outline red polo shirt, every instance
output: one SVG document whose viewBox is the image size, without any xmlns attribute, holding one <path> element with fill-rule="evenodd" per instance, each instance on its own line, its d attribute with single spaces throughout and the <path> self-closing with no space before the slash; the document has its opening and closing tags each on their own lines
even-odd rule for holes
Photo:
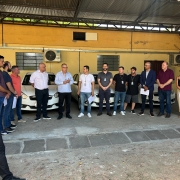
<svg viewBox="0 0 180 180">
<path fill-rule="evenodd" d="M 161 69 L 158 74 L 157 77 L 158 81 L 159 79 L 160 84 L 162 84 L 166 83 L 169 79 L 173 79 L 174 81 L 174 73 L 171 69 L 167 69 L 165 72 Z M 160 90 L 172 90 L 172 86 L 170 85 L 173 83 L 170 83 L 170 84 L 166 86 L 162 89 L 159 87 L 157 88 Z"/>
<path fill-rule="evenodd" d="M 11 74 L 11 76 L 14 88 L 17 93 L 18 96 L 21 96 L 21 79 L 19 75 L 15 76 L 17 75 Z"/>
</svg>

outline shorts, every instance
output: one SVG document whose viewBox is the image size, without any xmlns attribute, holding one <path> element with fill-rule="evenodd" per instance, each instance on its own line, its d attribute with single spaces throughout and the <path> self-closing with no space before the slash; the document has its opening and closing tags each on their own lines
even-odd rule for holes
<svg viewBox="0 0 180 180">
<path fill-rule="evenodd" d="M 125 101 L 126 103 L 130 103 L 131 101 L 132 98 L 132 102 L 137 103 L 138 103 L 138 95 L 132 95 L 126 94 Z"/>
</svg>

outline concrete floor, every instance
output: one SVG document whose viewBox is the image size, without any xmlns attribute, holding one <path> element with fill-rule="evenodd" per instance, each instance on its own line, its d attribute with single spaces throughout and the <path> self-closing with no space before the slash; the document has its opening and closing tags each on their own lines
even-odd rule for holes
<svg viewBox="0 0 180 180">
<path fill-rule="evenodd" d="M 167 119 L 163 117 L 155 117 L 153 118 L 148 115 L 148 105 L 144 116 L 134 115 L 130 113 L 130 107 L 128 107 L 126 117 L 119 114 L 112 117 L 106 116 L 105 109 L 103 116 L 97 117 L 98 109 L 92 108 L 92 119 L 85 116 L 81 118 L 77 118 L 78 112 L 76 102 L 72 101 L 72 108 L 71 112 L 72 119 L 63 118 L 61 121 L 56 119 L 58 115 L 56 110 L 49 111 L 49 116 L 53 119 L 49 120 L 42 120 L 36 123 L 32 122 L 35 116 L 35 112 L 23 112 L 23 119 L 27 119 L 27 123 L 19 123 L 16 131 L 3 137 L 6 147 L 6 152 L 10 166 L 14 174 L 25 177 L 30 180 L 35 179 L 39 180 L 48 179 L 91 179 L 95 180 L 104 179 L 130 179 L 134 180 L 139 179 L 143 179 L 147 180 L 152 179 L 180 179 L 180 174 L 173 173 L 159 175 L 162 167 L 159 167 L 160 159 L 159 155 L 166 149 L 167 156 L 163 156 L 165 161 L 173 161 L 174 157 L 169 155 L 173 152 L 178 152 L 180 136 L 180 120 L 178 117 L 178 111 L 177 104 L 173 104 L 173 112 L 171 118 Z M 129 163 L 129 168 L 123 170 L 118 161 L 120 157 Z M 132 174 L 132 165 L 140 167 L 143 161 L 144 172 L 139 168 L 136 167 Z M 142 158 L 140 151 L 151 151 L 151 154 L 144 154 Z M 154 164 L 159 170 L 153 169 L 153 176 L 150 174 Z M 157 114 L 160 107 L 154 107 L 154 113 Z M 45 166 L 46 168 L 41 168 L 36 172 L 36 166 Z M 179 166 L 173 165 L 172 169 L 179 170 Z M 44 163 L 48 163 L 52 168 L 48 169 Z M 114 173 L 112 164 L 118 168 Z M 148 158 L 152 159 L 151 165 L 149 165 Z M 92 163 L 95 155 L 96 164 Z M 136 107 L 136 112 L 139 112 L 140 108 Z M 122 177 L 118 175 L 123 171 Z M 96 155 L 102 157 L 96 159 Z M 133 175 L 135 170 L 137 176 Z M 63 176 L 58 176 L 59 172 Z M 98 169 L 98 175 L 95 169 Z M 59 169 L 56 165 L 61 166 Z M 125 152 L 125 157 L 122 156 Z M 163 169 L 165 167 L 161 164 Z M 108 175 L 106 168 L 108 169 Z M 135 157 L 135 159 L 130 159 Z"/>
</svg>

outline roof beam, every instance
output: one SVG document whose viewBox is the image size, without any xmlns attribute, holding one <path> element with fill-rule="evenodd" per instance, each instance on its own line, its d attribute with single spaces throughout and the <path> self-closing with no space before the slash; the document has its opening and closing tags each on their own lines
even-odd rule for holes
<svg viewBox="0 0 180 180">
<path fill-rule="evenodd" d="M 82 4 L 83 0 L 78 0 L 78 1 L 74 15 L 74 19 L 77 19 L 80 9 L 80 8 Z"/>
</svg>

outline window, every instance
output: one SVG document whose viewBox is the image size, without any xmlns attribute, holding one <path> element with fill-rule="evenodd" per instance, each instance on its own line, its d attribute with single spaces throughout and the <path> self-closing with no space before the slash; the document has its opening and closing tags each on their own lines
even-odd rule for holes
<svg viewBox="0 0 180 180">
<path fill-rule="evenodd" d="M 20 71 L 21 70 L 37 70 L 39 65 L 39 62 L 40 64 L 43 60 L 43 54 L 41 53 L 28 53 L 16 52 L 16 65 L 19 66 Z"/>
<path fill-rule="evenodd" d="M 101 71 L 102 69 L 102 67 L 103 63 L 107 63 L 109 68 L 107 69 L 110 71 L 117 71 L 119 66 L 119 56 L 117 55 L 98 55 L 97 58 L 97 71 Z"/>
</svg>

